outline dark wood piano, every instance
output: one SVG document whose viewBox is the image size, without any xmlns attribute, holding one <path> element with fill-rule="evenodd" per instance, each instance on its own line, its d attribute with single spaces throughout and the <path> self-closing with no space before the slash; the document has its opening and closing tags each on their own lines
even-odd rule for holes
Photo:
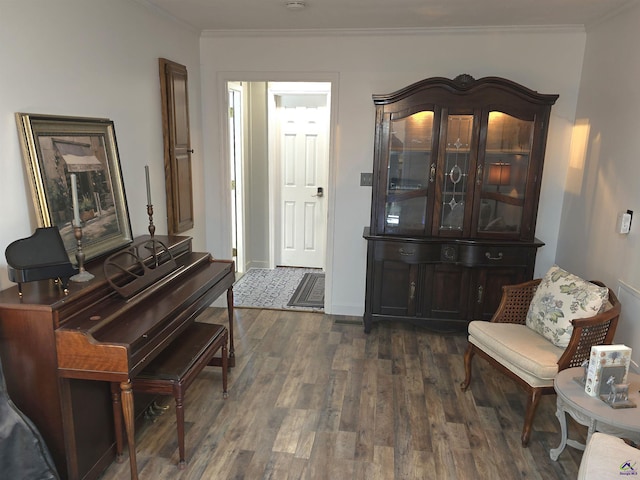
<svg viewBox="0 0 640 480">
<path fill-rule="evenodd" d="M 229 317 L 229 365 L 234 366 L 233 327 L 233 301 L 234 265 L 232 261 L 215 260 L 207 253 L 193 252 L 191 238 L 174 236 L 155 236 L 168 247 L 179 268 L 160 278 L 147 288 L 127 299 L 116 292 L 105 277 L 103 266 L 104 259 L 89 262 L 85 268 L 96 276 L 87 283 L 70 283 L 68 295 L 50 279 L 22 284 L 23 297 L 19 297 L 17 285 L 0 292 L 0 354 L 4 368 L 9 395 L 14 402 L 36 425 L 46 442 L 61 477 L 72 479 L 95 479 L 115 459 L 115 437 L 110 382 L 119 382 L 122 388 L 123 410 L 129 421 L 145 406 L 144 401 L 134 403 L 128 382 L 166 347 L 217 298 L 226 292 Z M 136 242 L 146 240 L 150 237 L 140 237 Z"/>
</svg>

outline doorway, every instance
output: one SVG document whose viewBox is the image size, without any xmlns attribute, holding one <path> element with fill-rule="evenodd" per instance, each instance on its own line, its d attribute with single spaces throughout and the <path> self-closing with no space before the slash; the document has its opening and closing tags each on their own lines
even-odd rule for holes
<svg viewBox="0 0 640 480">
<path fill-rule="evenodd" d="M 330 196 L 329 175 L 331 107 L 331 82 L 298 82 L 228 81 L 227 86 L 229 109 L 228 135 L 229 169 L 231 176 L 232 241 L 237 268 L 239 274 L 251 268 L 274 268 L 278 266 L 292 266 L 324 269 L 326 265 L 327 228 Z"/>
</svg>

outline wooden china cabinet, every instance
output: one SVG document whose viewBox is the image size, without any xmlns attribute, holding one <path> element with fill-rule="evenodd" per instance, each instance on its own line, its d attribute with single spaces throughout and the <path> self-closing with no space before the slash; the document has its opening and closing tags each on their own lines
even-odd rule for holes
<svg viewBox="0 0 640 480">
<path fill-rule="evenodd" d="M 506 79 L 487 77 L 477 80 L 468 75 L 461 75 L 452 80 L 438 77 L 423 80 L 391 94 L 373 96 L 376 112 L 376 120 L 371 223 L 363 233 L 367 242 L 367 277 L 364 322 L 366 333 L 371 330 L 373 322 L 381 320 L 404 320 L 439 331 L 464 329 L 472 319 L 490 319 L 499 304 L 502 285 L 532 279 L 537 250 L 544 243 L 534 237 L 550 109 L 559 96 L 540 94 Z"/>
</svg>

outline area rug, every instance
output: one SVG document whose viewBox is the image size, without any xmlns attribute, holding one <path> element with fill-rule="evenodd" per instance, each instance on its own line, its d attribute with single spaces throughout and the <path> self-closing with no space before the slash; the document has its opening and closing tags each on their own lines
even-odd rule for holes
<svg viewBox="0 0 640 480">
<path fill-rule="evenodd" d="M 323 306 L 317 307 L 294 306 L 288 305 L 306 273 L 320 273 L 320 269 L 279 267 L 274 269 L 253 268 L 244 273 L 235 284 L 233 289 L 234 295 L 234 306 L 241 308 L 257 308 L 266 309 L 312 311 L 323 312 Z"/>
<path fill-rule="evenodd" d="M 299 285 L 287 305 L 291 306 L 320 308 L 324 308 L 324 288 L 325 278 L 324 273 L 305 273 Z"/>
</svg>

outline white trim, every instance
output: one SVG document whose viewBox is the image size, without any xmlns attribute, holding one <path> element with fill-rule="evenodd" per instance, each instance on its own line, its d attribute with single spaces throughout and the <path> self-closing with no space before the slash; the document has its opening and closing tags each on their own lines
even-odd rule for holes
<svg viewBox="0 0 640 480">
<path fill-rule="evenodd" d="M 401 28 L 385 28 L 303 29 L 269 29 L 203 30 L 200 38 L 231 37 L 304 37 L 314 36 L 321 37 L 350 36 L 376 36 L 393 35 L 397 36 L 454 34 L 456 35 L 485 33 L 489 34 L 502 33 L 522 33 L 526 34 L 537 33 L 585 33 L 585 25 L 524 25 L 522 26 L 485 26 L 451 27 Z"/>
<path fill-rule="evenodd" d="M 133 0 L 142 6 L 147 9 L 151 10 L 155 14 L 160 17 L 164 18 L 175 23 L 180 26 L 194 33 L 201 33 L 199 29 L 183 20 L 176 17 L 172 14 L 155 4 L 147 0 Z"/>
</svg>

